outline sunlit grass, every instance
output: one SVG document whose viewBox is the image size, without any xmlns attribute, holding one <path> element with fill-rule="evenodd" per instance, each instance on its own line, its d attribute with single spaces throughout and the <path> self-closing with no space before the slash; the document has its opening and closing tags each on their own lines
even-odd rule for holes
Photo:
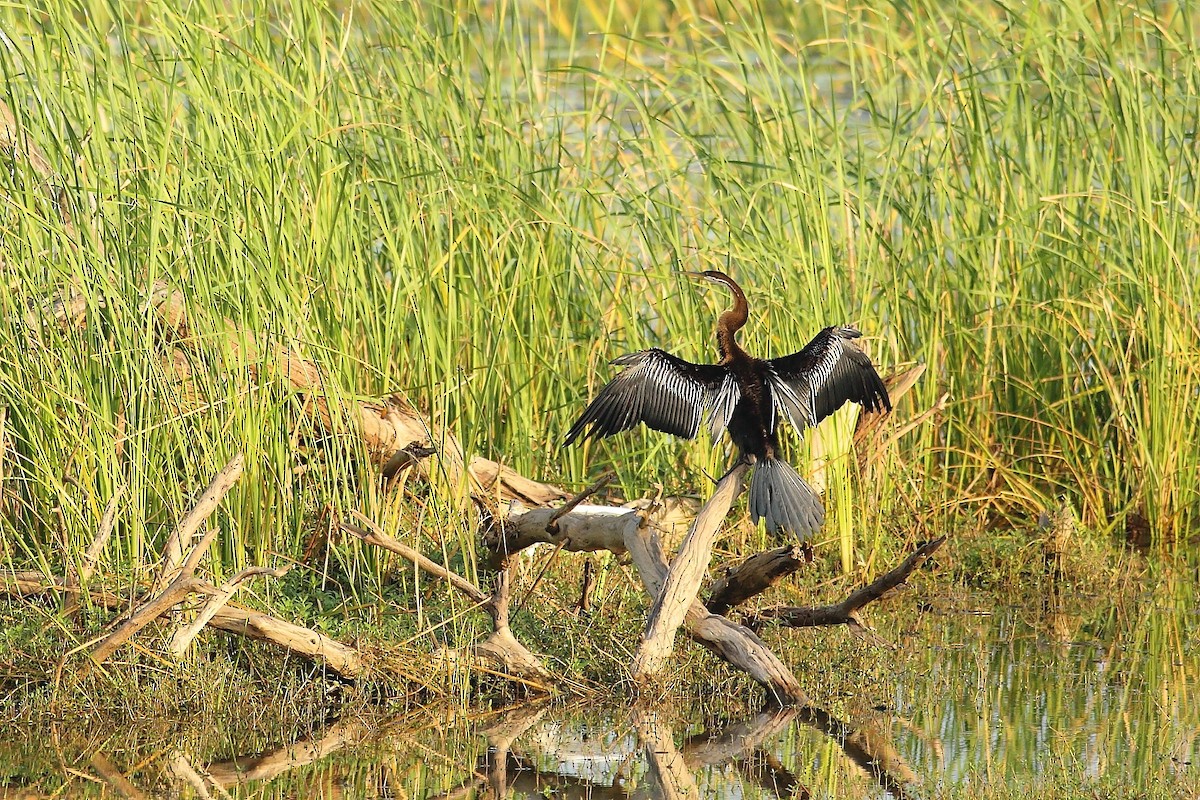
<svg viewBox="0 0 1200 800">
<path fill-rule="evenodd" d="M 1185 542 L 1196 515 L 1200 452 L 1195 407 L 1200 364 L 1195 298 L 1198 81 L 1194 21 L 1187 6 L 1061 3 L 1022 11 L 981 4 L 862 5 L 782 12 L 750 3 L 282 4 L 105 4 L 85 2 L 3 8 L 5 99 L 23 136 L 44 150 L 71 214 L 66 220 L 47 198 L 44 178 L 18 156 L 0 174 L 5 326 L 0 335 L 0 402 L 5 410 L 3 558 L 60 572 L 90 543 L 109 497 L 124 486 L 117 536 L 105 564 L 136 579 L 152 566 L 165 533 L 233 452 L 247 452 L 247 474 L 211 524 L 222 526 L 220 565 L 298 558 L 324 505 L 387 519 L 409 539 L 471 572 L 475 540 L 440 490 L 398 507 L 350 437 L 327 442 L 300 420 L 299 401 L 284 386 L 256 381 L 223 336 L 226 317 L 262 344 L 285 342 L 329 370 L 329 391 L 350 398 L 398 393 L 454 431 L 467 451 L 503 460 L 529 476 L 574 487 L 611 465 L 627 497 L 658 491 L 702 494 L 726 465 L 725 450 L 639 433 L 562 452 L 561 436 L 622 353 L 657 344 L 695 361 L 714 357 L 712 325 L 723 301 L 678 278 L 678 269 L 728 269 L 749 290 L 753 316 L 743 342 L 761 356 L 791 353 L 825 324 L 855 322 L 884 371 L 922 361 L 929 372 L 896 414 L 901 421 L 951 395 L 947 411 L 899 440 L 864 480 L 851 457 L 836 455 L 824 473 L 832 517 L 821 541 L 838 548 L 845 571 L 869 568 L 894 539 L 999 517 L 1022 525 L 1066 493 L 1090 527 L 1120 532 L 1132 513 L 1162 542 Z M 188 397 L 161 363 L 168 351 L 145 298 L 156 279 L 186 291 L 202 348 Z M 381 591 L 387 562 L 350 544 L 336 544 L 318 572 L 347 593 L 349 607 Z M 90 299 L 86 326 L 30 331 L 17 320 L 73 285 Z"/>
</svg>

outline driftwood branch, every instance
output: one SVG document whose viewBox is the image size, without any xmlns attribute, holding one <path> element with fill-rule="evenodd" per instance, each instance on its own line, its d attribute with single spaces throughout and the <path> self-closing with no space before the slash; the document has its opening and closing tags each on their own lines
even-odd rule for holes
<svg viewBox="0 0 1200 800">
<path fill-rule="evenodd" d="M 804 545 L 783 546 L 759 553 L 748 558 L 739 564 L 725 571 L 724 575 L 713 584 L 706 606 L 713 614 L 722 614 L 771 587 L 780 580 L 796 571 L 811 558 L 811 551 Z"/>
<path fill-rule="evenodd" d="M 447 582 L 490 614 L 493 621 L 493 633 L 474 647 L 475 656 L 498 667 L 503 673 L 525 679 L 532 678 L 546 680 L 552 677 L 538 658 L 520 643 L 511 632 L 508 623 L 508 611 L 510 599 L 510 574 L 506 568 L 497 573 L 497 589 L 491 596 L 469 581 L 430 559 L 385 533 L 369 518 L 356 513 L 354 517 L 366 527 L 362 528 L 345 523 L 339 523 L 342 529 L 355 535 L 367 543 L 400 555 L 427 573 Z M 527 685 L 548 690 L 543 685 L 522 680 Z M 450 658 L 455 658 L 455 654 L 449 653 Z"/>
<path fill-rule="evenodd" d="M 188 541 L 213 512 L 244 471 L 244 457 L 240 452 L 220 471 L 192 509 L 176 527 L 166 543 L 161 568 L 150 598 L 134 609 L 120 626 L 101 641 L 90 654 L 96 664 L 101 664 L 132 636 L 193 593 L 220 594 L 218 589 L 195 577 L 195 572 L 218 530 L 215 526 L 206 532 L 184 560 L 183 542 Z"/>
<path fill-rule="evenodd" d="M 611 471 L 607 471 L 598 479 L 582 491 L 554 510 L 546 526 L 547 532 L 552 535 L 558 533 L 558 521 L 561 517 L 581 504 L 589 497 L 597 492 L 609 483 L 616 474 Z"/>
<path fill-rule="evenodd" d="M 334 435 L 349 432 L 360 438 L 380 471 L 389 474 L 409 463 L 417 464 L 426 477 L 445 476 L 453 487 L 459 487 L 464 477 L 464 458 L 458 443 L 448 431 L 434 428 L 401 397 L 387 397 L 375 402 L 331 401 L 328 396 L 331 383 L 319 365 L 305 358 L 292 347 L 279 343 L 260 345 L 230 319 L 216 319 L 216 329 L 224 332 L 223 343 L 233 362 L 247 364 L 257 380 L 278 380 L 305 394 L 304 412 L 323 430 Z M 161 324 L 185 348 L 209 347 L 209 340 L 193 336 L 194 321 L 184 293 L 158 284 L 152 298 Z M 191 369 L 187 361 L 176 359 L 169 365 L 179 381 L 192 382 Z M 426 464 L 424 454 L 438 454 L 433 465 Z"/>
<path fill-rule="evenodd" d="M 733 502 L 743 489 L 745 474 L 750 467 L 745 463 L 739 463 L 719 483 L 714 493 L 696 518 L 670 566 L 660 591 L 651 595 L 656 598 L 647 619 L 641 644 L 635 656 L 633 670 L 634 679 L 644 679 L 659 674 L 665 666 L 673 649 L 675 635 L 695 600 L 709 564 L 713 542 Z"/>
<path fill-rule="evenodd" d="M 160 616 L 168 612 L 189 594 L 213 589 L 210 585 L 199 579 L 189 575 L 179 575 L 166 589 L 135 609 L 119 627 L 101 641 L 91 653 L 91 658 L 100 665 L 130 638 Z"/>
<path fill-rule="evenodd" d="M 177 629 L 173 635 L 169 648 L 169 653 L 173 659 L 181 659 L 200 632 L 229 601 L 243 582 L 257 576 L 283 577 L 289 570 L 290 566 L 280 568 L 254 567 L 244 569 L 213 592 L 191 625 Z"/>
<path fill-rule="evenodd" d="M 329 668 L 346 678 L 354 678 L 366 674 L 367 668 L 357 650 L 311 629 L 260 612 L 227 606 L 217 611 L 209 624 L 213 627 L 248 638 L 264 641 L 283 647 L 292 652 L 310 658 L 322 660 Z"/>
<path fill-rule="evenodd" d="M 85 554 L 84 558 L 77 571 L 78 581 L 85 584 L 91 577 L 100 558 L 114 530 L 119 503 L 123 495 L 123 487 L 119 485 L 110 498 L 103 513 L 96 537 L 91 544 Z"/>
<path fill-rule="evenodd" d="M 901 584 L 946 541 L 944 536 L 923 544 L 898 566 L 870 583 L 855 590 L 839 603 L 818 607 L 782 607 L 763 610 L 746 622 L 753 627 L 769 621 L 785 627 L 801 627 L 847 625 L 866 628 L 856 614 L 859 609 L 877 600 Z"/>
<path fill-rule="evenodd" d="M 244 469 L 244 454 L 238 453 L 216 476 L 193 507 L 178 524 L 168 538 L 164 548 L 164 554 L 159 574 L 154 585 L 154 592 L 163 592 L 177 574 L 193 571 L 215 537 L 217 528 L 211 528 L 193 550 L 189 562 L 194 561 L 189 569 L 183 564 L 185 543 L 190 541 L 207 519 L 216 509 L 225 496 L 241 476 Z"/>
<path fill-rule="evenodd" d="M 66 580 L 73 581 L 73 585 L 83 585 L 89 581 L 102 554 L 115 528 L 116 516 L 120 500 L 123 493 L 123 487 L 118 485 L 106 506 L 95 538 L 86 552 L 73 577 L 69 574 Z M 79 610 L 79 594 L 72 594 L 68 598 L 63 611 L 64 615 L 70 616 Z"/>
</svg>

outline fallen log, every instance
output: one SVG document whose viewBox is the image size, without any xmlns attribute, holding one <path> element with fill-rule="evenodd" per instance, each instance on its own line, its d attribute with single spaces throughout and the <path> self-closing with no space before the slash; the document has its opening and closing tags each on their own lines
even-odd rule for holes
<svg viewBox="0 0 1200 800">
<path fill-rule="evenodd" d="M 662 671 L 673 650 L 675 634 L 697 597 L 701 583 L 707 573 L 713 542 L 734 501 L 744 488 L 744 477 L 750 466 L 742 461 L 722 478 L 712 496 L 700 511 L 663 578 L 661 588 L 651 594 L 655 599 L 647 618 L 641 643 L 635 657 L 632 671 L 636 681 L 655 676 Z"/>
<path fill-rule="evenodd" d="M 754 629 L 768 622 L 791 628 L 819 626 L 850 625 L 862 629 L 867 629 L 855 612 L 877 600 L 904 582 L 908 576 L 936 552 L 947 539 L 943 536 L 923 544 L 902 563 L 870 583 L 855 590 L 839 603 L 818 607 L 780 607 L 763 610 L 747 618 L 747 624 Z"/>
<path fill-rule="evenodd" d="M 735 566 L 725 571 L 724 575 L 713 584 L 706 606 L 713 614 L 722 614 L 771 587 L 784 577 L 793 573 L 811 559 L 811 550 L 804 545 L 793 545 L 775 548 L 752 556 Z"/>
<path fill-rule="evenodd" d="M 265 613 L 237 607 L 225 606 L 215 613 L 209 625 L 221 630 L 284 647 L 296 655 L 322 661 L 331 669 L 346 678 L 354 678 L 365 674 L 366 666 L 355 648 L 345 645 L 308 628 L 285 621 Z M 86 598 L 95 605 L 110 609 L 128 608 L 129 598 L 108 592 L 91 590 L 86 591 L 62 578 L 35 572 L 17 572 L 0 575 L 0 596 L 26 598 L 61 593 Z"/>
<path fill-rule="evenodd" d="M 532 542 L 563 543 L 563 549 L 576 549 L 601 550 L 629 554 L 650 598 L 658 597 L 667 579 L 669 568 L 657 537 L 645 517 L 634 511 L 603 506 L 581 505 L 558 519 L 558 532 L 553 534 L 545 530 L 551 513 L 544 509 L 515 509 L 499 522 L 505 531 L 497 534 L 511 542 Z M 806 704 L 807 698 L 793 674 L 751 630 L 710 612 L 695 598 L 686 606 L 683 623 L 690 636 L 719 657 L 748 674 L 766 689 L 770 701 L 778 705 Z"/>
</svg>

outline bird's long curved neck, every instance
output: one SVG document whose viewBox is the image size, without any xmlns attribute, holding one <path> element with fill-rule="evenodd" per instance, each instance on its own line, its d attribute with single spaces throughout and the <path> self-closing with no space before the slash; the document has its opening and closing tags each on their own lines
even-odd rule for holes
<svg viewBox="0 0 1200 800">
<path fill-rule="evenodd" d="M 747 355 L 736 342 L 735 333 L 745 325 L 748 319 L 748 305 L 745 297 L 740 287 L 730 279 L 723 283 L 731 292 L 733 299 L 733 307 L 723 312 L 718 319 L 717 328 L 718 349 L 722 358 L 722 363 L 728 363 L 739 358 L 746 358 Z"/>
</svg>

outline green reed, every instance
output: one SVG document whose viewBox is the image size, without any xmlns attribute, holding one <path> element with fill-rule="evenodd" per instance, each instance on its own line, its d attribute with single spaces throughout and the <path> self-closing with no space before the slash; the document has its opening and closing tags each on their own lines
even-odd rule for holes
<svg viewBox="0 0 1200 800">
<path fill-rule="evenodd" d="M 678 277 L 679 269 L 728 269 L 749 289 L 754 314 L 744 344 L 763 356 L 793 352 L 824 324 L 855 322 L 884 371 L 922 362 L 929 371 L 894 416 L 899 424 L 951 394 L 946 410 L 895 442 L 866 476 L 847 453 L 849 418 L 834 421 L 821 446 L 831 523 L 845 570 L 871 570 L 897 534 L 1005 516 L 1019 523 L 1068 494 L 1089 526 L 1118 528 L 1135 512 L 1160 541 L 1185 542 L 1196 510 L 1200 443 L 1194 413 L 1200 349 L 1195 313 L 1197 60 L 1188 6 L 1066 3 L 1020 11 L 983 3 L 803 9 L 739 0 L 727 3 L 272 4 L 108 5 L 84 0 L 3 8 L 5 96 L 21 135 L 45 151 L 71 213 L 66 221 L 47 199 L 43 178 L 18 156 L 0 175 L 6 320 L 0 339 L 0 404 L 5 410 L 3 547 L 7 561 L 59 570 L 89 544 L 108 499 L 122 486 L 118 536 L 105 563 L 134 574 L 149 568 L 167 531 L 206 480 L 238 449 L 247 452 L 247 474 L 219 514 L 222 566 L 299 556 L 324 505 L 383 517 L 412 541 L 471 572 L 475 541 L 439 487 L 419 503 L 400 503 L 378 484 L 353 437 L 329 438 L 298 420 L 301 401 L 284 386 L 257 380 L 222 335 L 227 317 L 262 346 L 292 345 L 329 371 L 329 391 L 349 399 L 398 393 L 450 428 L 468 451 L 500 459 L 533 477 L 574 487 L 612 465 L 627 496 L 657 491 L 702 494 L 727 464 L 726 450 L 640 432 L 562 452 L 561 436 L 621 353 L 658 344 L 692 360 L 713 358 L 712 323 L 723 302 Z M 185 289 L 203 349 L 193 357 L 197 397 L 181 398 L 161 360 L 169 352 L 145 298 L 156 279 Z M 313 579 L 372 594 L 381 590 L 385 560 L 338 543 Z M 72 285 L 90 300 L 86 326 L 30 331 L 15 321 Z M 795 446 L 802 462 L 818 450 L 809 441 Z"/>
</svg>

